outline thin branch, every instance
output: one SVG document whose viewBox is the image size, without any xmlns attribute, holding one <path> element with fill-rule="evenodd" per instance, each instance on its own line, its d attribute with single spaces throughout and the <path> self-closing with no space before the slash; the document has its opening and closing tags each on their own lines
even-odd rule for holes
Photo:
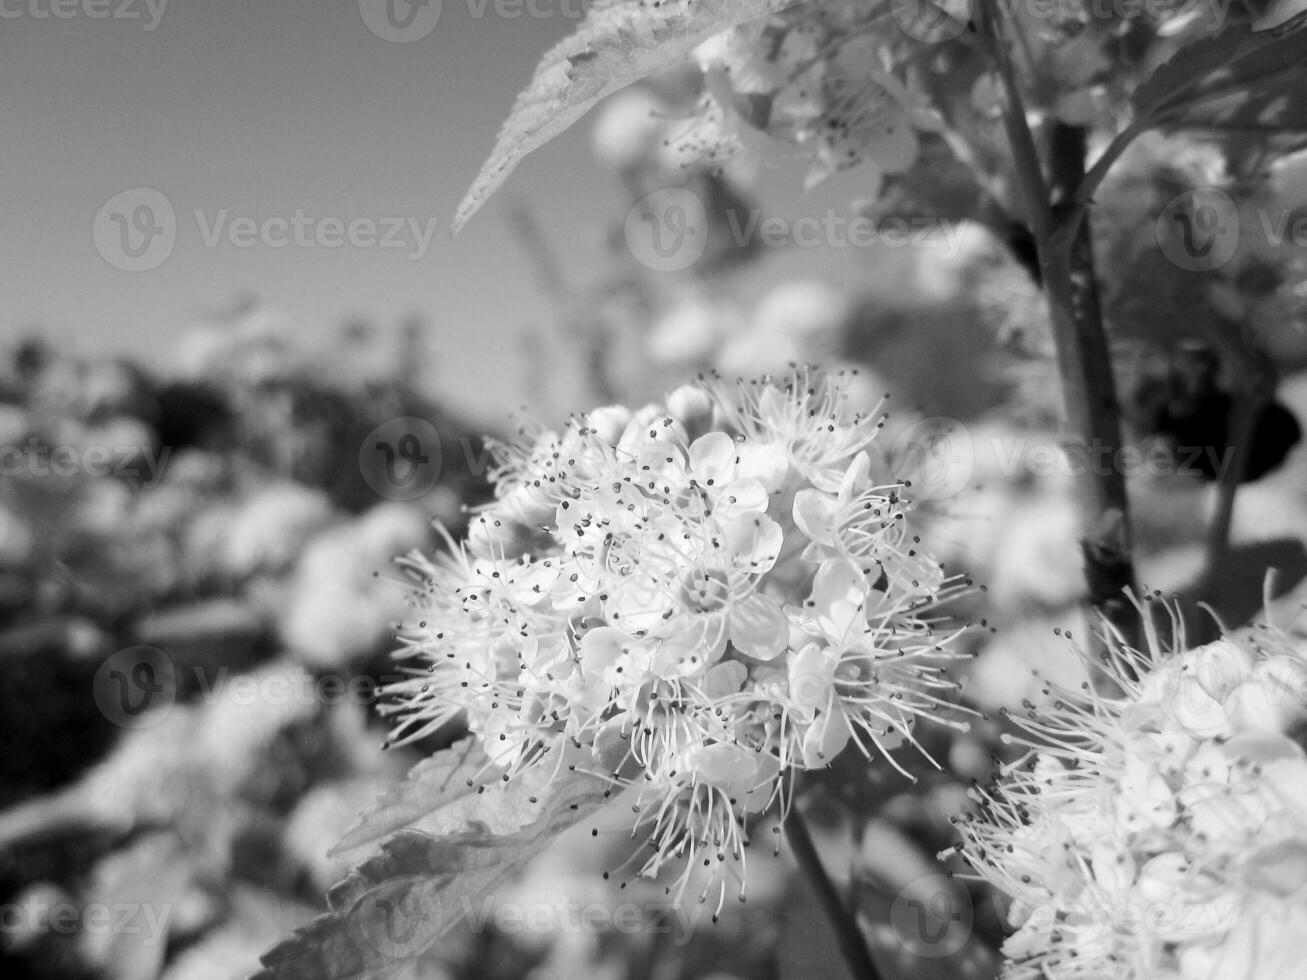
<svg viewBox="0 0 1307 980">
<path fill-rule="evenodd" d="M 1028 212 L 1027 216 L 1041 256 L 1047 256 L 1053 229 L 1053 219 L 1048 188 L 1028 121 L 1015 70 L 1001 28 L 996 0 L 982 0 L 979 10 L 982 37 L 987 39 L 1004 87 L 1006 98 L 1003 114 L 1004 124 L 1012 150 L 1019 188 Z"/>
<path fill-rule="evenodd" d="M 1094 195 L 1116 161 L 1136 138 L 1149 127 L 1133 123 L 1116 136 L 1085 174 L 1077 186 L 1073 194 L 1073 202 L 1085 209 L 1092 201 Z"/>
<path fill-rule="evenodd" d="M 1120 414 L 1111 365 L 1110 349 L 1103 323 L 1090 226 L 1078 194 L 1085 181 L 1086 134 L 1082 128 L 1055 122 L 1050 128 L 1049 179 L 1045 174 L 1029 125 L 996 0 L 982 0 L 979 13 L 982 38 L 987 41 L 1005 91 L 1004 121 L 1011 145 L 1016 181 L 1024 197 L 1039 252 L 1069 432 L 1087 455 L 1077 486 L 1080 503 L 1080 531 L 1089 603 L 1129 636 L 1134 620 L 1125 593 L 1134 588 L 1125 479 L 1116 462 L 1121 440 Z M 1100 181 L 1111 161 L 1094 178 Z"/>
<path fill-rule="evenodd" d="M 522 247 L 540 288 L 553 302 L 564 307 L 572 302 L 574 293 L 547 243 L 541 229 L 532 211 L 520 201 L 514 201 L 509 208 L 509 220 L 517 241 Z"/>
<path fill-rule="evenodd" d="M 1255 396 L 1240 392 L 1235 394 L 1229 422 L 1229 455 L 1223 460 L 1217 483 L 1215 505 L 1204 535 L 1203 564 L 1198 587 L 1198 597 L 1221 610 L 1221 580 L 1230 556 L 1230 533 L 1236 496 L 1247 468 L 1253 434 L 1260 404 L 1254 402 Z M 1216 638 L 1210 627 L 1205 633 L 1194 638 L 1197 644 Z"/>
<path fill-rule="evenodd" d="M 1231 410 L 1227 425 L 1228 455 L 1222 460 L 1217 482 L 1214 508 L 1204 534 L 1203 564 L 1197 586 L 1197 597 L 1221 611 L 1226 596 L 1222 587 L 1230 553 L 1230 534 L 1236 496 L 1249 467 L 1258 420 L 1269 401 L 1273 385 L 1265 384 L 1265 367 L 1255 353 L 1242 351 L 1236 344 L 1221 344 L 1221 350 L 1234 381 L 1231 391 Z M 1199 622 L 1195 643 L 1207 642 L 1217 637 L 1216 624 L 1207 616 Z"/>
<path fill-rule="evenodd" d="M 815 895 L 835 935 L 842 957 L 855 980 L 883 980 L 883 974 L 879 971 L 854 913 L 825 870 L 800 809 L 793 805 L 785 817 L 784 826 L 786 839 L 804 876 Z"/>
<path fill-rule="evenodd" d="M 1053 192 L 1059 202 L 1050 258 L 1048 294 L 1068 422 L 1074 437 L 1083 441 L 1089 459 L 1077 484 L 1081 501 L 1081 536 L 1089 601 L 1129 637 L 1138 620 L 1124 593 L 1135 589 L 1129 530 L 1129 505 L 1124 474 L 1117 463 L 1122 436 L 1110 345 L 1103 321 L 1090 222 L 1072 197 L 1084 179 L 1087 136 L 1083 128 L 1054 122 L 1050 131 L 1050 158 Z"/>
</svg>

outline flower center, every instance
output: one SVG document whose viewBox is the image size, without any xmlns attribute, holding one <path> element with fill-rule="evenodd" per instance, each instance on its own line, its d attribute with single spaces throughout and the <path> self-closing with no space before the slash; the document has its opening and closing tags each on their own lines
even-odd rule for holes
<svg viewBox="0 0 1307 980">
<path fill-rule="evenodd" d="M 710 612 L 719 611 L 727 605 L 730 593 L 729 585 L 725 573 L 720 570 L 711 570 L 696 568 L 682 576 L 682 602 L 691 609 L 702 612 Z"/>
</svg>

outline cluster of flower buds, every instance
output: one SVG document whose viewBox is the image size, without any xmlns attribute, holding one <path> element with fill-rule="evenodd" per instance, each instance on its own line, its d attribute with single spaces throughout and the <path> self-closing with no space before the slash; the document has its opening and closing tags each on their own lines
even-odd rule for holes
<svg viewBox="0 0 1307 980">
<path fill-rule="evenodd" d="M 673 391 L 663 407 L 604 408 L 573 418 L 561 432 L 524 428 L 515 444 L 498 447 L 497 500 L 473 518 L 467 541 L 435 559 L 410 558 L 421 619 L 399 634 L 412 677 L 392 687 L 395 742 L 419 738 L 460 717 L 485 746 L 496 778 L 508 781 L 529 770 L 591 772 L 628 795 L 651 854 L 633 873 L 652 877 L 668 862 L 683 869 L 674 889 L 683 894 L 691 868 L 706 868 L 720 905 L 728 876 L 742 881 L 748 818 L 771 808 L 784 813 L 794 772 L 825 766 L 850 743 L 874 759 L 907 741 L 920 715 L 952 721 L 953 685 L 943 673 L 952 653 L 932 611 L 941 598 L 963 587 L 916 547 L 903 485 L 889 478 L 871 443 L 883 420 L 850 412 L 845 379 L 798 370 L 784 379 L 728 383 L 714 377 Z"/>
<path fill-rule="evenodd" d="M 1030 750 L 988 789 L 975 791 L 979 812 L 958 822 L 964 842 L 959 848 L 978 874 L 1014 898 L 1008 917 L 1017 929 L 1004 946 L 1010 976 L 1049 978 L 1245 978 L 1302 976 L 1300 938 L 1307 933 L 1307 761 L 1302 742 L 1307 716 L 1307 655 L 1284 636 L 1266 627 L 1185 651 L 1182 631 L 1173 624 L 1170 654 L 1149 619 L 1145 654 L 1114 641 L 1104 659 L 1117 693 L 1103 694 L 1087 683 L 1080 692 L 1052 691 L 1053 705 L 1014 719 L 1025 733 L 1011 739 Z"/>
</svg>

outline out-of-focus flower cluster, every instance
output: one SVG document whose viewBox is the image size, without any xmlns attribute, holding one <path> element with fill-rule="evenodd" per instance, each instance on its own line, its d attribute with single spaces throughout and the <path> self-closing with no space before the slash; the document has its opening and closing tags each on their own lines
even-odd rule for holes
<svg viewBox="0 0 1307 980">
<path fill-rule="evenodd" d="M 1030 750 L 1000 776 L 997 786 L 975 792 L 981 812 L 960 821 L 963 854 L 980 875 L 1014 898 L 1008 917 L 1017 930 L 1004 945 L 1013 977 L 1251 978 L 1300 975 L 1300 938 L 1307 925 L 1307 759 L 1300 739 L 1307 714 L 1307 657 L 1285 637 L 1265 628 L 1168 655 L 1150 624 L 1147 655 L 1113 644 L 1104 659 L 1110 681 L 1120 693 L 1056 691 L 1052 707 L 1015 718 L 1024 734 L 1007 738 Z"/>
<path fill-rule="evenodd" d="M 454 452 L 423 499 L 388 499 L 365 434 L 396 416 L 420 415 L 453 447 L 479 449 L 448 411 L 415 385 L 410 373 L 431 367 L 413 349 L 418 338 L 356 328 L 337 339 L 349 355 L 320 358 L 280 320 L 260 311 L 247 311 L 180 336 L 170 358 L 149 367 L 116 356 L 78 356 L 37 338 L 0 348 L 0 737 L 11 747 L 0 764 L 0 956 L 23 976 L 245 977 L 278 935 L 312 918 L 321 892 L 345 870 L 324 854 L 365 801 L 402 776 L 406 760 L 377 750 L 378 733 L 366 729 L 395 621 L 404 614 L 402 587 L 377 575 L 398 552 L 431 544 L 430 517 L 458 521 L 460 504 L 479 502 L 476 474 Z M 96 928 L 90 909 L 141 909 L 129 927 Z M 140 692 L 128 678 L 150 678 L 140 718 L 115 709 Z M 58 919 L 77 912 L 75 927 Z"/>
<path fill-rule="evenodd" d="M 1307 168 L 1301 155 L 1291 156 L 1243 174 L 1210 145 L 1150 133 L 1129 149 L 1103 186 L 1103 207 L 1095 216 L 1095 231 L 1101 236 L 1107 311 L 1125 336 L 1154 345 L 1199 341 L 1223 348 L 1236 345 L 1261 351 L 1278 362 L 1299 367 L 1307 360 L 1307 315 L 1303 283 L 1307 268 L 1302 249 L 1294 244 L 1294 229 L 1302 227 L 1301 199 Z M 1191 241 L 1194 228 L 1212 229 L 1209 239 Z M 1143 213 L 1148 221 L 1130 220 Z"/>
<path fill-rule="evenodd" d="M 686 860 L 680 891 L 693 865 L 708 865 L 723 897 L 727 873 L 742 878 L 747 817 L 777 803 L 784 810 L 791 771 L 824 767 L 851 742 L 872 759 L 912 737 L 918 716 L 952 720 L 952 684 L 942 672 L 951 654 L 928 609 L 956 586 L 912 537 L 906 493 L 869 448 L 880 420 L 847 411 L 844 379 L 799 371 L 776 382 L 706 382 L 677 389 L 663 406 L 604 408 L 573 418 L 562 432 L 523 430 L 520 443 L 501 447 L 497 501 L 472 521 L 467 543 L 434 560 L 411 559 L 422 619 L 400 633 L 414 677 L 394 687 L 395 740 L 419 738 L 463 714 L 506 781 L 533 767 L 581 769 L 608 778 L 632 795 L 637 824 L 654 849 L 637 874 L 654 875 L 668 861 Z"/>
<path fill-rule="evenodd" d="M 889 42 L 895 32 L 882 29 L 889 15 L 885 5 L 842 2 L 808 5 L 738 27 L 709 40 L 695 52 L 704 77 L 704 93 L 667 146 L 683 166 L 718 165 L 744 150 L 762 159 L 801 154 L 811 159 L 807 180 L 809 187 L 834 173 L 868 162 L 882 173 L 899 173 L 911 166 L 918 155 L 917 131 L 937 131 L 942 123 L 921 95 L 910 90 L 896 75 Z"/>
<path fill-rule="evenodd" d="M 0 630 L 45 616 L 78 616 L 112 631 L 195 601 L 238 594 L 249 600 L 251 618 L 285 617 L 281 631 L 316 662 L 341 663 L 374 650 L 397 610 L 370 577 L 395 551 L 427 542 L 430 516 L 453 522 L 478 480 L 453 452 L 439 482 L 420 500 L 387 499 L 388 485 L 371 470 L 383 461 L 367 441 L 367 433 L 397 417 L 421 417 L 448 447 L 478 443 L 405 373 L 423 363 L 409 341 L 387 350 L 381 331 L 352 330 L 340 342 L 355 355 L 330 368 L 294 339 L 285 323 L 267 313 L 254 312 L 182 335 L 172 362 L 148 368 L 123 359 L 68 357 L 36 339 L 20 344 L 0 364 Z M 341 589 L 352 591 L 359 599 L 345 623 Z M 342 633 L 361 638 L 336 656 Z M 336 602 L 321 600 L 335 588 Z"/>
</svg>

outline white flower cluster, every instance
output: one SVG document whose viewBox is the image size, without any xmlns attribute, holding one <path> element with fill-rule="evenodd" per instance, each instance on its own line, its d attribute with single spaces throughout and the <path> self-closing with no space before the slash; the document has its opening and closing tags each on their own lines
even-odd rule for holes
<svg viewBox="0 0 1307 980">
<path fill-rule="evenodd" d="M 1307 930 L 1307 760 L 1302 743 L 1307 717 L 1307 655 L 1270 629 L 1221 640 L 1181 653 L 1165 654 L 1150 621 L 1148 656 L 1114 644 L 1105 661 L 1121 695 L 1108 697 L 1087 686 L 1075 697 L 1063 692 L 1052 708 L 1016 720 L 1028 735 L 1012 739 L 1031 751 L 1002 774 L 996 787 L 974 791 L 981 812 L 958 822 L 964 842 L 958 847 L 979 874 L 1014 898 L 1008 918 L 1017 929 L 1004 946 L 1010 976 L 1050 978 L 1149 978 L 1245 980 L 1303 976 L 1301 945 Z"/>
<path fill-rule="evenodd" d="M 895 74 L 894 45 L 903 35 L 893 28 L 888 5 L 857 0 L 834 0 L 818 5 L 801 5 L 772 17 L 751 21 L 714 37 L 697 48 L 694 55 L 704 75 L 704 93 L 685 122 L 668 134 L 669 151 L 684 166 L 722 163 L 745 151 L 763 159 L 801 155 L 811 160 L 807 181 L 809 187 L 837 172 L 870 162 L 879 173 L 903 173 L 913 165 L 919 152 L 918 132 L 938 132 L 943 125 L 938 115 Z"/>
<path fill-rule="evenodd" d="M 747 817 L 777 803 L 784 812 L 791 771 L 823 767 L 850 742 L 873 758 L 908 740 L 918 715 L 945 716 L 953 686 L 942 673 L 951 657 L 925 609 L 957 586 L 914 544 L 902 484 L 878 477 L 868 447 L 881 422 L 847 413 L 845 380 L 799 371 L 779 382 L 704 382 L 676 390 L 662 407 L 604 408 L 573 419 L 563 432 L 524 432 L 519 445 L 500 447 L 497 501 L 473 520 L 467 542 L 433 561 L 413 559 L 423 620 L 400 634 L 414 677 L 393 687 L 396 740 L 413 740 L 460 716 L 482 741 L 503 781 L 536 767 L 573 768 L 601 775 L 633 798 L 636 830 L 647 834 L 653 853 L 637 872 L 652 876 L 668 861 L 684 861 L 678 895 L 692 866 L 706 866 L 721 895 L 728 872 L 742 880 Z"/>
</svg>

